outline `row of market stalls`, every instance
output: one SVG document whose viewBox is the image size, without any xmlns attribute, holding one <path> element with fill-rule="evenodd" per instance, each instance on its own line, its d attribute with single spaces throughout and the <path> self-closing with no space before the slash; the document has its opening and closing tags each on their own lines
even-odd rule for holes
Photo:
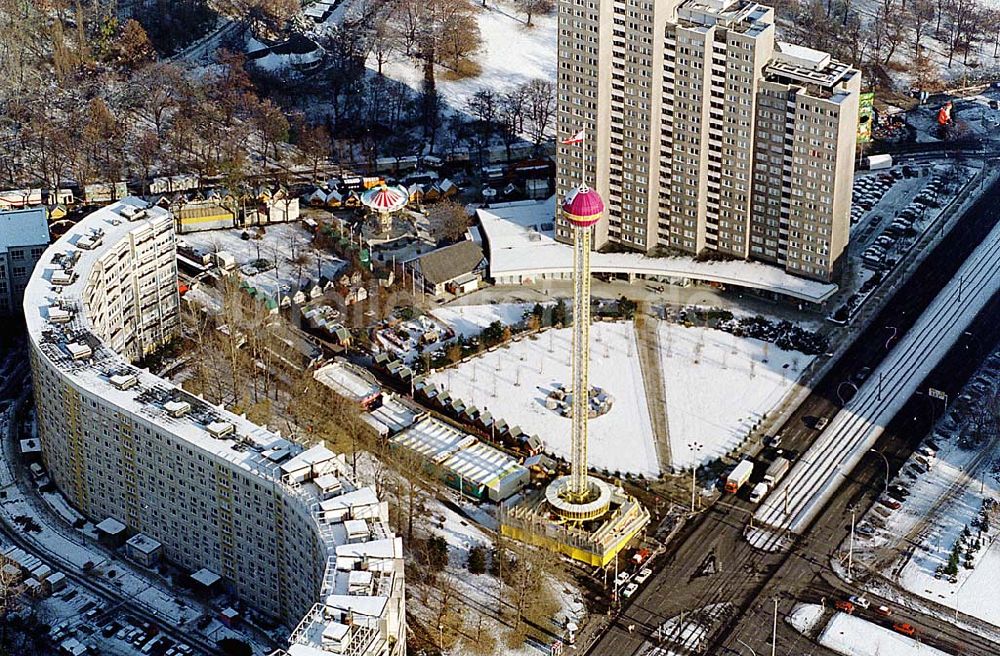
<svg viewBox="0 0 1000 656">
<path fill-rule="evenodd" d="M 478 499 L 499 502 L 512 496 L 529 484 L 532 472 L 513 456 L 482 441 L 478 437 L 443 419 L 432 416 L 422 408 L 393 393 L 384 393 L 381 387 L 368 372 L 337 358 L 332 362 L 316 370 L 313 377 L 339 395 L 358 404 L 365 412 L 361 418 L 382 438 L 388 440 L 393 447 L 406 449 L 417 457 L 427 471 L 464 495 Z"/>
</svg>

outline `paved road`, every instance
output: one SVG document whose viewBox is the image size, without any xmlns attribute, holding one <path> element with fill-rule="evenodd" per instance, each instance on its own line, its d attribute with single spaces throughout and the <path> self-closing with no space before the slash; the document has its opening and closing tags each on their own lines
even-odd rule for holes
<svg viewBox="0 0 1000 656">
<path fill-rule="evenodd" d="M 742 498 L 733 499 L 730 506 L 717 505 L 694 522 L 675 542 L 675 546 L 661 562 L 664 566 L 589 653 L 602 656 L 617 656 L 636 653 L 660 623 L 683 612 L 715 603 L 733 603 L 729 621 L 716 622 L 712 645 L 739 651 L 737 640 L 743 630 L 758 636 L 762 633 L 761 616 L 753 608 L 768 585 L 783 590 L 813 584 L 816 573 L 825 569 L 827 552 L 841 541 L 821 539 L 824 532 L 843 530 L 842 516 L 837 515 L 838 504 L 871 500 L 860 493 L 867 481 L 864 474 L 884 476 L 884 462 L 874 455 L 864 460 L 855 473 L 859 481 L 843 488 L 791 555 L 765 554 L 752 549 L 740 537 L 754 507 Z M 831 416 L 839 404 L 835 389 L 864 366 L 874 367 L 886 354 L 886 343 L 900 338 L 997 221 L 996 204 L 1000 199 L 1000 182 L 989 188 L 891 299 L 782 427 L 784 446 L 803 451 L 819 434 L 811 428 L 816 417 Z M 951 373 L 982 358 L 960 344 L 935 373 L 944 373 L 952 387 L 963 382 Z M 918 436 L 924 433 L 887 431 L 878 445 L 901 455 L 914 447 L 901 436 Z M 723 571 L 710 576 L 696 576 L 708 553 L 713 551 Z M 994 322 L 986 321 L 984 328 L 974 330 L 982 342 Z M 1000 645 L 984 650 L 966 653 L 1000 654 Z M 976 639 L 962 635 L 959 640 L 975 648 Z M 920 398 L 928 417 L 931 411 L 926 399 Z M 635 633 L 629 633 L 627 627 L 635 624 Z M 706 653 L 721 653 L 711 647 Z"/>
<path fill-rule="evenodd" d="M 672 471 L 672 455 L 670 446 L 668 418 L 666 412 L 665 386 L 660 357 L 659 318 L 652 312 L 648 302 L 643 301 L 638 304 L 634 320 L 634 330 L 637 344 L 638 356 L 653 430 L 655 446 L 661 471 Z"/>
</svg>

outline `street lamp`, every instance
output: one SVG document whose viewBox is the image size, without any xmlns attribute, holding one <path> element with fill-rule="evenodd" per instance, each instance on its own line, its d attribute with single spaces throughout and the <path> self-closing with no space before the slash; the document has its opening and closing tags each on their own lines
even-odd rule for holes
<svg viewBox="0 0 1000 656">
<path fill-rule="evenodd" d="M 691 471 L 692 475 L 691 488 L 691 512 L 695 513 L 695 506 L 696 478 L 696 474 L 698 463 L 698 455 L 704 447 L 704 444 L 697 442 L 691 442 L 687 445 L 694 455 Z"/>
<path fill-rule="evenodd" d="M 885 474 L 885 490 L 883 491 L 888 491 L 889 483 L 889 475 L 890 467 L 889 462 L 887 458 L 884 453 L 876 449 L 872 448 L 870 452 L 878 454 L 882 458 L 884 462 L 886 467 Z"/>
</svg>

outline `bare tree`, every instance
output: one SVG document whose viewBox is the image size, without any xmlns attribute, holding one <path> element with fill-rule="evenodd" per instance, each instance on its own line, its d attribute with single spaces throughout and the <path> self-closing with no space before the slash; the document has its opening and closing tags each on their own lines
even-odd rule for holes
<svg viewBox="0 0 1000 656">
<path fill-rule="evenodd" d="M 546 14 L 551 12 L 553 8 L 552 0 L 517 0 L 517 4 L 526 15 L 526 26 L 533 26 L 532 19 L 535 14 Z"/>
<path fill-rule="evenodd" d="M 525 114 L 528 131 L 532 139 L 536 145 L 541 144 L 550 132 L 554 118 L 556 106 L 554 85 L 551 81 L 538 79 L 526 83 L 525 89 Z"/>
<path fill-rule="evenodd" d="M 428 218 L 436 239 L 440 241 L 448 241 L 452 242 L 460 240 L 465 234 L 469 225 L 469 216 L 463 206 L 446 198 L 430 206 L 428 210 Z"/>
</svg>

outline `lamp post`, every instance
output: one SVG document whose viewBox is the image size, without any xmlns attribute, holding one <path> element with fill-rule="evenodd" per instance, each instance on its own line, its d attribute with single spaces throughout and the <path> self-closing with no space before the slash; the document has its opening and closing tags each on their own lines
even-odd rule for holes
<svg viewBox="0 0 1000 656">
<path fill-rule="evenodd" d="M 889 475 L 890 467 L 889 462 L 886 456 L 880 451 L 873 448 L 869 451 L 877 454 L 883 459 L 886 468 L 885 473 L 885 480 L 884 491 L 887 491 L 889 486 Z"/>
<path fill-rule="evenodd" d="M 696 489 L 696 474 L 698 463 L 698 455 L 704 447 L 704 444 L 697 442 L 690 442 L 687 446 L 692 452 L 694 456 L 691 470 L 692 474 L 691 487 L 691 512 L 695 513 Z"/>
</svg>

